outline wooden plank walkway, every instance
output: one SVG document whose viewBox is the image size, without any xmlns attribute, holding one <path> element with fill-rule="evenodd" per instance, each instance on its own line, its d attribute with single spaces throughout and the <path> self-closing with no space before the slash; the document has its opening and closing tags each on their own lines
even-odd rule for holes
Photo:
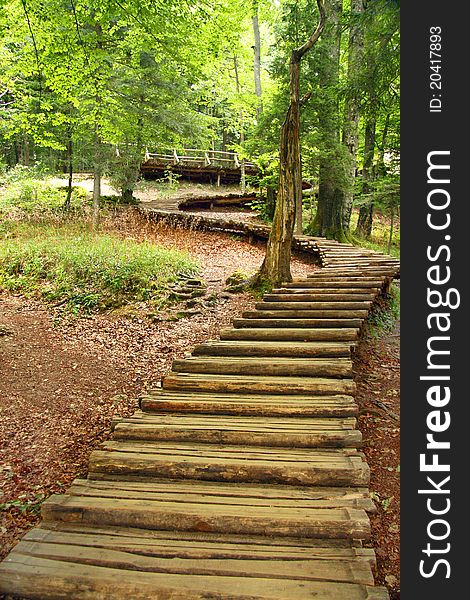
<svg viewBox="0 0 470 600">
<path fill-rule="evenodd" d="M 164 378 L 162 387 L 142 399 L 138 413 L 114 423 L 113 438 L 91 454 L 88 479 L 75 481 L 65 495 L 54 495 L 43 504 L 41 525 L 28 533 L 0 565 L 0 592 L 26 598 L 49 599 L 177 600 L 188 599 L 387 600 L 387 589 L 373 585 L 374 551 L 362 545 L 371 533 L 368 512 L 375 510 L 368 491 L 369 469 L 361 450 L 361 434 L 356 428 L 357 405 L 354 400 L 351 355 L 372 302 L 400 270 L 397 259 L 328 240 L 301 236 L 296 242 L 319 251 L 324 268 L 273 291 L 214 340 L 198 346 L 190 358 L 174 361 L 172 372 Z"/>
</svg>

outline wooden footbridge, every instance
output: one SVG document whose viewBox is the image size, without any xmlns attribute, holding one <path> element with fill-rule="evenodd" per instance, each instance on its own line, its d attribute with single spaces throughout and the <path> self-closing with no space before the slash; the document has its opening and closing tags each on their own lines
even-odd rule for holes
<svg viewBox="0 0 470 600">
<path fill-rule="evenodd" d="M 193 180 L 202 181 L 207 181 L 220 184 L 239 183 L 242 171 L 242 166 L 246 175 L 254 175 L 258 173 L 258 169 L 255 164 L 240 158 L 236 152 L 229 152 L 212 150 L 190 149 L 179 150 L 175 149 L 165 149 L 159 152 L 152 152 L 146 151 L 144 160 L 141 166 L 141 172 L 145 177 L 152 178 L 162 177 L 167 172 L 172 172 Z"/>
<path fill-rule="evenodd" d="M 387 589 L 373 585 L 374 551 L 362 545 L 371 532 L 368 513 L 375 509 L 369 494 L 369 469 L 361 449 L 361 434 L 356 428 L 355 384 L 352 375 L 351 354 L 371 305 L 400 269 L 396 259 L 329 240 L 303 237 L 296 242 L 311 245 L 320 253 L 324 268 L 273 291 L 216 339 L 198 346 L 189 358 L 174 361 L 172 372 L 164 378 L 162 387 L 142 399 L 139 412 L 114 424 L 113 438 L 91 454 L 88 478 L 75 481 L 65 495 L 54 495 L 42 505 L 42 524 L 26 534 L 0 566 L 0 592 L 35 599 L 217 600 L 309 600 L 387 600 Z"/>
</svg>

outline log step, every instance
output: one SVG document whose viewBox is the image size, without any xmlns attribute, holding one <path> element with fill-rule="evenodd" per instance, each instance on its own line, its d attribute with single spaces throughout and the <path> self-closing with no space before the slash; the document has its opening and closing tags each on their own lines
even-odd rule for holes
<svg viewBox="0 0 470 600">
<path fill-rule="evenodd" d="M 344 358 L 325 359 L 321 358 L 308 359 L 302 358 L 279 358 L 253 357 L 249 358 L 237 357 L 192 357 L 184 359 L 177 359 L 173 361 L 172 371 L 179 373 L 202 373 L 227 375 L 236 374 L 244 375 L 281 376 L 299 376 L 352 377 L 352 364 L 350 359 Z"/>
<path fill-rule="evenodd" d="M 337 308 L 354 309 L 358 308 L 360 309 L 369 308 L 373 298 L 364 299 L 355 301 L 347 300 L 319 300 L 317 294 L 305 293 L 288 293 L 284 294 L 264 294 L 263 301 L 267 303 L 275 301 L 276 302 L 311 302 L 317 304 L 319 309 L 339 309 Z"/>
<path fill-rule="evenodd" d="M 212 481 L 267 483 L 276 483 L 292 485 L 349 486 L 367 486 L 369 481 L 369 468 L 355 449 L 296 449 L 261 447 L 252 447 L 248 448 L 234 445 L 223 445 L 174 442 L 129 442 L 117 440 L 103 443 L 101 449 L 93 452 L 90 458 L 89 475 L 90 479 L 109 479 L 114 475 L 130 477 L 156 477 L 172 479 L 191 479 Z"/>
<path fill-rule="evenodd" d="M 332 328 L 361 328 L 364 319 L 348 318 L 326 319 L 290 318 L 260 318 L 254 317 L 252 318 L 238 318 L 233 320 L 233 326 L 236 328 L 266 327 L 277 328 L 301 328 L 305 329 L 329 327 Z"/>
<path fill-rule="evenodd" d="M 327 328 L 299 329 L 285 328 L 281 329 L 259 328 L 250 329 L 246 328 L 240 329 L 229 328 L 221 330 L 220 335 L 221 340 L 283 341 L 356 341 L 358 338 L 358 328 Z"/>
<path fill-rule="evenodd" d="M 47 600 L 69 597 L 75 600 L 115 600 L 120 597 L 135 600 L 174 600 L 179 599 L 204 600 L 209 597 L 220 600 L 279 599 L 305 600 L 314 597 L 320 600 L 384 600 L 388 598 L 385 588 L 378 588 L 358 583 L 331 582 L 324 574 L 325 580 L 303 577 L 295 578 L 294 565 L 291 577 L 274 574 L 250 577 L 245 573 L 241 576 L 220 574 L 177 574 L 155 568 L 155 573 L 142 568 L 143 559 L 132 561 L 132 572 L 119 562 L 123 557 L 117 553 L 113 555 L 116 565 L 96 566 L 96 552 L 89 548 L 77 549 L 83 563 L 71 557 L 52 559 L 32 555 L 31 545 L 26 547 L 28 554 L 22 554 L 23 545 L 0 565 L 0 591 L 17 596 Z M 65 553 L 71 555 L 62 546 L 56 554 Z M 345 573 L 344 567 L 338 573 Z"/>
<path fill-rule="evenodd" d="M 241 315 L 246 319 L 333 319 L 355 319 L 362 320 L 367 317 L 368 310 L 346 310 L 342 311 L 338 310 L 321 311 L 311 310 L 281 310 L 277 309 L 273 310 L 264 310 L 267 308 L 271 309 L 271 304 L 279 304 L 277 303 L 271 303 L 268 305 L 264 303 L 256 304 L 257 310 L 251 311 L 246 311 Z"/>
<path fill-rule="evenodd" d="M 272 290 L 273 293 L 299 293 L 300 290 L 304 290 L 309 293 L 319 294 L 322 295 L 327 294 L 334 297 L 344 295 L 353 294 L 366 295 L 371 294 L 375 295 L 381 290 L 381 285 L 367 287 L 361 286 L 357 286 L 353 283 L 348 287 L 341 287 L 331 288 L 320 286 L 310 279 L 303 281 L 296 281 L 284 284 L 280 287 Z"/>
<path fill-rule="evenodd" d="M 375 554 L 371 548 L 363 548 L 356 540 L 338 539 L 295 538 L 268 536 L 264 537 L 204 532 L 174 532 L 131 528 L 91 527 L 62 523 L 60 532 L 43 524 L 25 534 L 23 541 L 53 544 L 57 543 L 105 549 L 106 548 L 148 556 L 167 558 L 200 559 L 296 560 L 303 559 L 344 561 L 348 563 L 365 563 L 375 568 Z M 90 493 L 100 494 L 100 485 L 107 490 L 111 489 L 105 482 L 76 480 L 73 486 L 87 483 L 95 488 L 95 493 L 90 486 Z M 363 488 L 341 488 L 342 493 L 353 494 L 367 498 L 367 490 Z M 138 489 L 143 484 L 127 483 L 124 489 Z M 210 484 L 204 484 L 205 494 L 210 493 Z M 109 482 L 116 490 L 120 482 Z M 281 486 L 276 486 L 276 490 L 281 493 L 285 489 Z M 305 494 L 309 488 L 296 488 Z M 201 486 L 201 482 L 191 482 L 192 486 Z M 186 490 L 191 494 L 192 487 Z"/>
<path fill-rule="evenodd" d="M 288 294 L 294 296 L 294 300 L 297 295 L 307 295 L 313 298 L 315 302 L 325 301 L 344 302 L 342 301 L 352 302 L 373 301 L 377 295 L 378 291 L 363 293 L 359 292 L 350 292 L 333 294 L 327 293 L 323 293 L 320 291 L 302 287 L 293 289 L 283 288 L 274 289 L 271 294 L 266 294 L 266 296 L 276 295 L 284 295 Z"/>
<path fill-rule="evenodd" d="M 328 316 L 333 312 L 338 313 L 354 312 L 355 313 L 359 312 L 367 316 L 371 302 L 327 302 L 305 301 L 301 301 L 296 297 L 289 296 L 286 301 L 273 301 L 257 303 L 254 307 L 258 310 L 302 310 L 314 311 L 323 317 L 323 315 Z"/>
<path fill-rule="evenodd" d="M 326 419 L 249 417 L 210 415 L 199 416 L 194 414 L 184 415 L 152 414 L 137 412 L 133 417 L 120 420 L 114 425 L 114 439 L 119 440 L 154 441 L 175 441 L 256 446 L 316 448 L 315 447 L 359 447 L 362 440 L 361 433 L 354 428 L 355 418 L 338 419 L 330 418 Z"/>
<path fill-rule="evenodd" d="M 198 345 L 193 351 L 194 356 L 262 356 L 299 358 L 304 357 L 350 357 L 351 349 L 355 344 L 351 342 L 303 342 L 303 343 L 279 341 L 275 342 L 263 341 L 258 341 L 254 343 L 250 341 L 231 341 L 221 340 L 219 341 L 211 341 Z M 272 311 L 267 314 L 267 318 L 276 317 L 277 313 L 282 311 Z M 251 314 L 264 315 L 259 311 L 252 311 Z"/>
<path fill-rule="evenodd" d="M 292 282 L 284 283 L 283 282 L 282 287 L 289 288 L 303 287 L 304 286 L 320 289 L 324 288 L 331 289 L 331 288 L 342 289 L 357 288 L 374 289 L 382 287 L 384 280 L 384 278 L 373 279 L 362 276 L 352 276 L 348 275 L 340 276 L 335 275 L 333 276 L 323 273 L 320 275 L 310 274 L 304 279 L 298 279 Z"/>
<path fill-rule="evenodd" d="M 306 396 L 283 394 L 285 395 L 253 395 L 227 394 L 181 393 L 159 390 L 142 398 L 140 404 L 143 411 L 148 412 L 152 411 L 163 412 L 209 414 L 268 416 L 319 417 L 338 417 L 357 416 L 358 408 L 352 396 L 339 395 L 331 396 Z"/>
<path fill-rule="evenodd" d="M 163 389 L 168 390 L 173 390 L 181 392 L 196 391 L 223 393 L 256 394 L 300 394 L 329 395 L 344 394 L 349 395 L 355 393 L 355 382 L 351 379 L 310 377 L 252 376 L 180 373 L 171 373 L 163 379 Z"/>
</svg>

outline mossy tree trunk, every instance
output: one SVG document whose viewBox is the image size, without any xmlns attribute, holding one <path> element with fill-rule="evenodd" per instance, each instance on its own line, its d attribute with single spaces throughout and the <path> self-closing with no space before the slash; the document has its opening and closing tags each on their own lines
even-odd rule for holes
<svg viewBox="0 0 470 600">
<path fill-rule="evenodd" d="M 321 132 L 321 153 L 319 169 L 319 189 L 318 208 L 314 220 L 309 226 L 309 233 L 336 239 L 340 241 L 346 241 L 349 236 L 349 224 L 345 222 L 343 209 L 349 182 L 347 176 L 351 159 L 340 138 L 340 119 L 338 97 L 336 91 L 339 79 L 342 4 L 343 0 L 326 0 L 325 5 L 328 24 L 322 37 L 322 54 L 319 64 L 319 76 L 322 93 L 318 109 Z"/>
<path fill-rule="evenodd" d="M 362 16 L 365 10 L 366 0 L 351 0 L 351 20 L 348 45 L 348 72 L 347 76 L 348 86 L 344 110 L 342 140 L 350 156 L 350 160 L 347 166 L 347 176 L 349 180 L 344 196 L 343 209 L 343 224 L 349 228 L 354 196 L 354 185 L 356 174 L 356 169 L 359 133 L 360 111 L 360 99 L 358 95 L 357 77 L 363 65 L 364 57 L 364 25 Z"/>
<path fill-rule="evenodd" d="M 324 28 L 325 20 L 324 0 L 316 0 L 320 13 L 320 20 L 315 30 L 303 46 L 293 49 L 290 60 L 290 104 L 284 121 L 281 128 L 280 139 L 280 169 L 279 186 L 273 223 L 267 245 L 266 255 L 260 270 L 253 280 L 255 284 L 266 280 L 276 285 L 282 282 L 292 280 L 290 268 L 291 250 L 294 227 L 296 208 L 302 200 L 302 182 L 300 148 L 300 110 L 301 104 L 307 101 L 311 95 L 300 98 L 300 67 L 302 58 L 316 43 Z"/>
<path fill-rule="evenodd" d="M 373 166 L 375 147 L 376 121 L 374 117 L 369 117 L 365 125 L 364 142 L 364 157 L 362 179 L 362 194 L 366 195 L 371 193 L 371 188 L 370 184 L 373 178 Z M 356 225 L 355 235 L 365 238 L 369 238 L 372 232 L 373 214 L 373 201 L 370 200 L 360 206 L 357 227 Z"/>
</svg>

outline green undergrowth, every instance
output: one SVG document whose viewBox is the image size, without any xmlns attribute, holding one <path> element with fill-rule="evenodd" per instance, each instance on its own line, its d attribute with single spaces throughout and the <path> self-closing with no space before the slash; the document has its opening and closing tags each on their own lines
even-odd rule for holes
<svg viewBox="0 0 470 600">
<path fill-rule="evenodd" d="M 87 223 L 82 221 L 54 223 L 46 222 L 11 221 L 0 228 L 0 287 L 9 291 L 39 298 L 73 314 L 88 313 L 95 311 L 121 307 L 132 303 L 145 302 L 158 309 L 166 303 L 169 294 L 168 285 L 184 277 L 197 274 L 198 264 L 185 253 L 160 247 L 150 243 L 123 239 L 108 233 L 91 230 Z"/>
<path fill-rule="evenodd" d="M 367 328 L 369 333 L 375 337 L 378 337 L 384 333 L 392 331 L 400 317 L 400 288 L 398 284 L 392 283 L 389 292 L 379 298 L 372 308 L 367 319 Z"/>
</svg>

